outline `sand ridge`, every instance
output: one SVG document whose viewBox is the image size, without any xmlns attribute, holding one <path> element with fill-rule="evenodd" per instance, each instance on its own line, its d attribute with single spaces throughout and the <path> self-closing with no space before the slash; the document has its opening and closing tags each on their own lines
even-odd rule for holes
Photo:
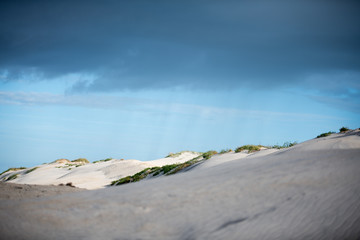
<svg viewBox="0 0 360 240">
<path fill-rule="evenodd" d="M 115 159 L 108 161 L 104 161 L 96 163 L 82 164 L 73 163 L 68 160 L 64 159 L 57 160 L 49 164 L 34 166 L 35 170 L 29 173 L 25 173 L 32 168 L 6 173 L 1 175 L 1 179 L 5 179 L 14 174 L 18 174 L 17 178 L 9 182 L 14 183 L 25 184 L 54 185 L 65 184 L 70 182 L 76 187 L 88 189 L 94 189 L 103 188 L 109 185 L 114 180 L 131 175 L 141 171 L 146 168 L 177 163 L 182 163 L 200 155 L 200 153 L 186 151 L 179 155 L 180 156 L 159 159 L 146 162 L 132 159 L 124 160 Z"/>
</svg>

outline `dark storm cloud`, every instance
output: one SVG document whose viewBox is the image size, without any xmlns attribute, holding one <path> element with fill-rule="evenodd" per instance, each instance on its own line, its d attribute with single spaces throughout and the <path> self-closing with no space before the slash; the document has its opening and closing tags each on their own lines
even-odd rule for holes
<svg viewBox="0 0 360 240">
<path fill-rule="evenodd" d="M 0 9 L 0 76 L 4 82 L 20 79 L 51 79 L 71 73 L 94 75 L 92 82 L 83 79 L 73 86 L 73 91 L 107 91 L 128 89 L 184 87 L 199 88 L 270 87 L 303 85 L 315 76 L 324 76 L 321 80 L 313 80 L 317 88 L 326 90 L 321 84 L 326 76 L 355 73 L 348 79 L 341 79 L 334 88 L 341 88 L 341 92 L 347 92 L 347 88 L 342 87 L 341 81 L 349 82 L 350 88 L 359 89 L 357 83 L 360 70 L 360 1 L 333 1 L 329 0 L 297 1 L 293 0 L 275 1 L 112 1 L 1 1 Z"/>
</svg>

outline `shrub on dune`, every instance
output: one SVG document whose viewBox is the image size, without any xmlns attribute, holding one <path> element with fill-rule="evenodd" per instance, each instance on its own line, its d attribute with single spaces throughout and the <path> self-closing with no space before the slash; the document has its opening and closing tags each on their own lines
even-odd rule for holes
<svg viewBox="0 0 360 240">
<path fill-rule="evenodd" d="M 297 144 L 296 140 L 295 142 L 286 142 L 282 145 L 274 145 L 270 148 L 272 148 L 280 149 L 287 148 L 291 147 Z"/>
<path fill-rule="evenodd" d="M 350 130 L 350 129 L 346 127 L 343 127 L 339 129 L 340 133 L 344 133 Z"/>
<path fill-rule="evenodd" d="M 18 174 L 13 174 L 15 175 L 12 175 L 5 180 L 8 181 L 16 179 L 18 176 Z"/>
<path fill-rule="evenodd" d="M 117 180 L 111 182 L 110 186 L 115 186 L 124 184 L 132 182 L 136 182 L 141 180 L 145 178 L 149 175 L 156 176 L 160 174 L 161 173 L 163 173 L 163 175 L 171 175 L 177 173 L 182 170 L 189 167 L 202 160 L 206 160 L 210 159 L 213 155 L 218 153 L 215 151 L 209 151 L 205 153 L 188 161 L 187 162 L 174 164 L 165 165 L 161 167 L 157 167 L 147 168 L 137 173 L 132 176 L 127 176 Z"/>
<path fill-rule="evenodd" d="M 132 182 L 136 182 L 141 180 L 145 178 L 150 174 L 153 174 L 153 176 L 159 174 L 162 169 L 161 167 L 153 167 L 151 168 L 147 168 L 131 176 L 127 176 L 117 180 L 111 182 L 111 186 L 113 186 L 120 185 Z M 166 167 L 165 165 L 164 167 Z"/>
<path fill-rule="evenodd" d="M 79 158 L 74 160 L 73 160 L 70 162 L 79 163 L 84 163 L 85 164 L 90 162 L 85 158 Z"/>
<path fill-rule="evenodd" d="M 111 185 L 120 185 L 132 182 L 132 180 L 131 176 L 127 176 L 127 177 L 122 178 L 118 180 L 112 182 Z"/>
<path fill-rule="evenodd" d="M 328 131 L 330 132 L 324 133 L 323 133 L 317 136 L 316 138 L 320 138 L 329 136 L 334 133 L 336 132 Z"/>
<path fill-rule="evenodd" d="M 58 159 L 52 162 L 53 163 L 61 163 L 59 164 L 66 163 L 70 163 L 71 161 L 67 159 L 63 158 L 59 159 Z"/>
<path fill-rule="evenodd" d="M 162 167 L 162 171 L 165 175 L 166 174 L 169 172 L 173 169 L 177 167 L 179 165 L 177 164 L 169 164 L 171 165 L 166 165 Z"/>
<path fill-rule="evenodd" d="M 174 153 L 170 153 L 164 158 L 174 158 L 179 156 L 184 153 L 189 152 L 187 153 L 192 153 L 196 154 L 198 152 L 190 151 L 182 151 L 180 152 Z"/>
<path fill-rule="evenodd" d="M 217 151 L 211 150 L 209 151 L 208 151 L 202 154 L 203 158 L 207 160 L 210 159 L 213 155 L 217 154 Z"/>
<path fill-rule="evenodd" d="M 18 168 L 10 168 L 6 170 L 1 173 L 0 174 L 1 175 L 7 172 L 12 171 L 16 171 L 26 169 L 25 167 L 20 167 Z"/>
<path fill-rule="evenodd" d="M 240 151 L 248 150 L 248 153 L 257 152 L 255 151 L 260 151 L 260 150 L 262 146 L 260 145 L 243 145 L 243 146 L 236 148 L 235 153 L 242 152 Z"/>
<path fill-rule="evenodd" d="M 27 174 L 39 168 L 37 167 L 33 167 L 35 168 L 32 168 L 26 171 L 25 174 Z"/>
<path fill-rule="evenodd" d="M 219 154 L 223 154 L 227 153 L 232 152 L 232 149 L 222 149 L 219 153 Z"/>
<path fill-rule="evenodd" d="M 285 142 L 283 145 L 283 147 L 288 148 L 296 145 L 297 144 L 296 140 L 295 142 Z"/>
<path fill-rule="evenodd" d="M 99 160 L 92 162 L 94 163 L 105 162 L 113 160 L 113 158 L 107 158 L 105 159 Z"/>
</svg>

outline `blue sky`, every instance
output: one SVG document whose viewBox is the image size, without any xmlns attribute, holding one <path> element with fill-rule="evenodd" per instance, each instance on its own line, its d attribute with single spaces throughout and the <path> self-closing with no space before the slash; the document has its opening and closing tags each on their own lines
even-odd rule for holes
<svg viewBox="0 0 360 240">
<path fill-rule="evenodd" d="M 0 169 L 16 166 L 31 166 L 61 158 L 75 159 L 83 156 L 92 161 L 109 157 L 130 159 L 149 160 L 163 157 L 169 153 L 184 150 L 204 151 L 236 147 L 245 144 L 279 145 L 287 141 L 304 141 L 324 132 L 337 130 L 342 126 L 360 128 L 360 28 L 359 3 L 355 1 L 310 1 L 90 1 L 2 1 L 0 8 L 0 162 Z"/>
</svg>

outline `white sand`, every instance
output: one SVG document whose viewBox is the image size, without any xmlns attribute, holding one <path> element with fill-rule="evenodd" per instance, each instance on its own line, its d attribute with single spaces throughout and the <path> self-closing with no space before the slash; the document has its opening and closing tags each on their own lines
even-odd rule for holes
<svg viewBox="0 0 360 240">
<path fill-rule="evenodd" d="M 4 179 L 11 175 L 19 173 L 18 177 L 10 182 L 15 183 L 28 184 L 51 185 L 65 184 L 70 182 L 76 187 L 88 189 L 95 189 L 102 188 L 110 184 L 114 180 L 127 176 L 132 175 L 143 170 L 143 169 L 156 166 L 162 166 L 177 163 L 182 163 L 200 155 L 199 153 L 191 152 L 184 152 L 180 155 L 173 158 L 172 157 L 143 162 L 138 160 L 119 160 L 115 159 L 110 161 L 86 164 L 79 167 L 67 167 L 66 164 L 70 162 L 63 161 L 60 163 L 55 163 L 39 165 L 37 169 L 32 172 L 26 174 L 27 169 L 14 172 L 8 172 L 0 177 Z"/>
<path fill-rule="evenodd" d="M 353 131 L 346 134 L 337 134 L 324 138 L 310 140 L 288 149 L 275 151 L 266 155 L 262 153 L 240 158 L 236 160 L 236 154 L 231 153 L 217 156 L 186 172 L 131 184 L 90 191 L 70 193 L 54 197 L 46 197 L 17 201 L 0 200 L 0 232 L 3 239 L 360 239 L 360 135 L 359 131 Z"/>
</svg>

